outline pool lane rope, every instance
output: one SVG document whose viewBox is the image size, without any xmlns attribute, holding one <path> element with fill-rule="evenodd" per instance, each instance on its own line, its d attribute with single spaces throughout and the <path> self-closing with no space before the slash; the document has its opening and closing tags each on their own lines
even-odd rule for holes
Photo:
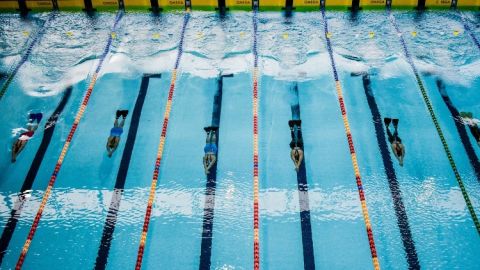
<svg viewBox="0 0 480 270">
<path fill-rule="evenodd" d="M 480 43 L 476 37 L 473 31 L 469 25 L 466 19 L 461 11 L 457 10 L 459 14 L 464 27 L 466 31 L 469 35 L 476 46 L 480 51 Z"/>
<path fill-rule="evenodd" d="M 45 31 L 45 27 L 46 29 L 50 23 L 54 18 L 56 14 L 56 12 L 51 12 L 48 16 L 44 23 L 37 32 L 37 33 L 26 49 L 20 60 L 17 64 L 9 74 L 7 74 L 7 78 L 5 82 L 0 90 L 0 100 L 2 99 L 11 83 L 19 70 L 28 59 L 34 47 L 43 35 Z M 27 45 L 28 43 L 28 38 L 27 40 Z"/>
<path fill-rule="evenodd" d="M 341 86 L 336 68 L 332 47 L 330 39 L 331 35 L 328 29 L 328 25 L 324 7 L 322 7 L 321 10 L 324 23 L 324 29 L 328 52 L 329 54 L 334 77 L 336 90 L 341 111 L 345 130 L 350 152 L 356 180 L 357 187 L 360 199 L 362 212 L 368 238 L 369 246 L 371 253 L 373 265 L 375 270 L 379 270 L 380 266 L 378 258 L 373 234 L 367 206 L 360 172 L 352 136 L 349 125 L 347 113 Z"/>
<path fill-rule="evenodd" d="M 166 142 L 167 131 L 172 105 L 177 76 L 177 72 L 183 52 L 183 46 L 186 28 L 190 18 L 190 11 L 187 7 L 185 14 L 181 32 L 180 41 L 178 47 L 178 52 L 174 68 L 172 74 L 170 86 L 166 105 L 164 113 L 164 117 L 161 135 L 158 147 L 150 190 L 141 235 L 138 249 L 135 269 L 140 270 L 142 265 L 143 258 L 149 225 L 151 218 L 152 207 L 154 202 L 160 167 L 164 150 L 165 140 Z"/>
<path fill-rule="evenodd" d="M 413 71 L 424 101 L 428 110 L 437 132 L 454 174 L 462 193 L 464 199 L 473 221 L 477 231 L 480 235 L 480 224 L 462 179 L 457 169 L 456 164 L 451 153 L 441 128 L 434 111 L 432 105 L 422 81 L 406 44 L 406 42 L 396 22 L 395 18 L 389 9 L 387 11 L 387 15 L 390 21 L 394 27 L 399 38 L 405 55 L 407 60 Z"/>
<path fill-rule="evenodd" d="M 258 138 L 258 105 L 259 101 L 258 94 L 258 77 L 259 73 L 258 68 L 258 59 L 257 36 L 258 26 L 257 11 L 258 7 L 254 7 L 252 21 L 253 19 L 253 48 L 252 50 L 254 58 L 253 83 L 253 222 L 254 236 L 253 234 L 254 248 L 254 270 L 260 269 L 260 258 L 259 229 L 259 161 Z"/>
<path fill-rule="evenodd" d="M 67 138 L 64 144 L 49 182 L 44 194 L 38 210 L 26 240 L 24 244 L 16 265 L 16 269 L 21 269 L 30 246 L 37 229 L 45 207 L 49 198 L 61 167 L 79 123 L 83 116 L 91 95 L 104 61 L 109 51 L 114 36 L 115 30 L 119 22 L 123 15 L 123 11 L 119 11 L 116 16 L 112 31 L 108 38 L 108 40 L 104 50 L 100 58 L 96 69 L 80 106 L 75 117 L 74 121 Z"/>
</svg>

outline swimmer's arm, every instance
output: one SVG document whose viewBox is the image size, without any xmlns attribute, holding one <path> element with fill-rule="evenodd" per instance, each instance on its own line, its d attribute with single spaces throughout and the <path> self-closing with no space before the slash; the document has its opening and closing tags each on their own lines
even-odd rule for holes
<svg viewBox="0 0 480 270">
<path fill-rule="evenodd" d="M 29 141 L 25 141 L 25 143 L 18 143 L 21 141 L 17 141 L 14 145 L 12 151 L 12 157 L 16 158 L 17 155 L 23 150 L 26 145 L 26 143 Z"/>
<path fill-rule="evenodd" d="M 18 151 L 17 143 L 14 143 L 12 147 L 12 161 L 15 161 Z"/>
<path fill-rule="evenodd" d="M 30 130 L 25 128 L 21 127 L 23 128 L 17 128 L 19 129 L 12 130 L 12 137 L 15 137 L 23 133 L 24 132 L 26 132 Z"/>
<path fill-rule="evenodd" d="M 14 147 L 13 147 L 17 153 L 18 153 L 23 150 L 23 149 L 28 141 L 29 140 L 25 141 L 22 141 L 18 140 L 14 143 Z M 23 142 L 25 143 L 22 143 Z"/>
<path fill-rule="evenodd" d="M 302 162 L 303 156 L 301 152 L 299 152 L 299 155 L 298 160 L 296 160 L 294 161 L 295 169 L 298 171 L 300 167 Z"/>
<path fill-rule="evenodd" d="M 12 148 L 12 153 L 18 151 L 18 146 L 17 145 L 19 141 L 20 140 L 17 140 L 13 143 Z"/>
<path fill-rule="evenodd" d="M 303 159 L 304 156 L 303 151 L 299 151 L 299 157 L 297 167 L 298 168 L 301 166 Z"/>
<path fill-rule="evenodd" d="M 405 147 L 402 143 L 401 145 L 401 156 L 399 158 L 399 162 L 400 166 L 403 166 L 403 163 L 405 155 Z"/>
<path fill-rule="evenodd" d="M 203 158 L 203 165 L 205 170 L 209 170 L 207 168 L 207 158 L 205 155 Z"/>
<path fill-rule="evenodd" d="M 28 141 L 25 141 L 25 143 L 22 143 L 18 151 L 19 152 L 21 152 L 25 147 Z"/>
<path fill-rule="evenodd" d="M 109 141 L 107 141 L 106 145 L 106 149 L 109 156 L 110 156 L 112 155 L 114 150 L 116 149 L 114 148 L 110 148 L 109 145 Z"/>
<path fill-rule="evenodd" d="M 212 160 L 209 164 L 207 168 L 207 170 L 208 172 L 215 163 L 216 161 L 216 156 L 214 155 L 212 155 Z"/>
<path fill-rule="evenodd" d="M 213 155 L 212 164 L 213 165 L 216 161 L 216 155 Z"/>
<path fill-rule="evenodd" d="M 399 157 L 395 149 L 395 148 L 394 144 L 389 145 L 391 146 L 391 149 L 395 157 L 398 159 Z"/>
</svg>

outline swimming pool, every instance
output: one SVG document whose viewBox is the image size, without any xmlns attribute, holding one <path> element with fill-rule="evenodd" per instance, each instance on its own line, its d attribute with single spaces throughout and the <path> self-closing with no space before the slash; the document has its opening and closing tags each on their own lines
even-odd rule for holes
<svg viewBox="0 0 480 270">
<path fill-rule="evenodd" d="M 167 13 L 157 16 L 139 13 L 99 13 L 92 17 L 75 12 L 35 13 L 25 20 L 14 14 L 0 14 L 1 58 L 2 85 L 8 84 L 0 101 L 0 141 L 2 145 L 0 186 L 2 239 L 2 268 L 9 269 L 21 264 L 27 269 L 120 269 L 141 266 L 146 269 L 253 269 L 258 262 L 261 269 L 371 269 L 378 265 L 385 269 L 475 269 L 480 263 L 480 238 L 471 213 L 480 212 L 480 176 L 475 168 L 480 150 L 469 129 L 455 121 L 455 112 L 468 111 L 479 117 L 480 49 L 472 37 L 480 38 L 480 21 L 477 13 L 451 11 L 415 13 L 406 11 L 354 13 L 327 11 L 324 19 L 321 12 L 295 13 L 290 19 L 274 12 L 234 12 L 221 19 L 215 12 Z M 32 111 L 45 114 L 36 133 L 13 164 L 10 160 L 12 144 Z M 207 180 L 202 163 L 206 135 L 203 127 L 219 123 L 217 169 Z M 304 170 L 295 171 L 290 156 L 291 135 L 288 120 L 301 118 L 305 157 Z M 387 141 L 383 117 L 399 118 L 399 134 L 406 148 L 405 166 L 399 166 Z M 106 155 L 105 145 L 118 108 L 129 110 L 120 144 L 111 158 Z M 47 199 L 32 240 L 25 245 L 43 198 Z M 8 79 L 32 43 L 31 52 L 10 83 Z M 59 119 L 45 130 L 47 119 L 57 114 Z M 154 171 L 158 170 L 158 182 L 150 194 Z M 219 74 L 235 74 L 223 79 L 220 93 Z M 44 194 L 49 182 L 53 188 L 47 198 Z M 141 235 L 149 229 L 142 247 Z M 88 96 L 88 108 L 80 107 Z M 424 88 L 419 87 L 414 67 Z M 79 123 L 71 137 L 71 126 Z M 404 39 L 410 58 L 403 50 Z M 472 204 L 467 208 L 466 195 Z"/>
</svg>

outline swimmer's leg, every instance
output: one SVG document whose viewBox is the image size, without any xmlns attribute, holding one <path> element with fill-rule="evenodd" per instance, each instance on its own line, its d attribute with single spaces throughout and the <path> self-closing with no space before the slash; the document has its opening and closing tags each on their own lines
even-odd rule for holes
<svg viewBox="0 0 480 270">
<path fill-rule="evenodd" d="M 210 139 L 211 143 L 215 143 L 216 145 L 217 141 L 217 135 L 218 127 L 214 126 L 213 125 L 212 130 L 210 133 L 210 137 L 211 137 Z"/>
<path fill-rule="evenodd" d="M 212 131 L 211 133 L 210 131 L 208 138 L 209 136 L 209 143 L 214 144 L 216 144 L 217 140 L 216 133 Z"/>
<path fill-rule="evenodd" d="M 207 133 L 206 142 L 207 144 L 212 143 L 216 143 L 216 132 L 218 129 L 218 127 L 210 126 L 209 127 L 205 127 L 204 129 Z"/>
<path fill-rule="evenodd" d="M 290 128 L 292 140 L 296 140 L 293 138 L 295 138 L 294 127 L 294 120 L 290 120 L 289 119 L 288 124 Z"/>
<path fill-rule="evenodd" d="M 303 149 L 303 134 L 300 132 L 298 134 L 298 142 L 299 146 Z M 302 131 L 300 129 L 299 127 L 299 131 Z"/>
<path fill-rule="evenodd" d="M 209 125 L 208 127 L 204 127 L 205 132 L 207 133 L 206 136 L 207 134 L 206 139 L 206 144 L 209 144 L 210 143 L 211 131 L 210 133 L 211 129 L 211 128 Z"/>
<path fill-rule="evenodd" d="M 123 128 L 125 122 L 125 118 L 122 118 L 121 122 L 119 123 L 118 127 Z"/>
<path fill-rule="evenodd" d="M 24 148 L 26 144 L 28 141 L 24 140 L 26 141 L 17 140 L 14 144 L 12 148 L 12 162 L 15 162 L 18 155 Z"/>
<path fill-rule="evenodd" d="M 301 130 L 301 120 L 292 120 L 294 125 L 291 128 L 291 135 L 296 144 L 301 140 L 300 137 L 299 133 Z"/>
<path fill-rule="evenodd" d="M 387 136 L 388 136 L 388 140 L 390 143 L 394 143 L 393 142 L 395 138 L 393 134 L 392 134 L 390 130 L 389 125 L 392 119 L 390 118 L 384 118 L 384 122 L 386 126 Z"/>
<path fill-rule="evenodd" d="M 399 120 L 397 119 L 392 119 L 392 123 L 394 127 L 394 131 L 393 135 L 395 139 L 395 140 L 400 141 L 401 141 L 398 136 L 398 124 Z"/>
<path fill-rule="evenodd" d="M 296 139 L 293 140 L 297 141 L 297 132 L 300 128 L 299 123 L 300 120 L 289 120 L 288 122 L 291 132 L 291 137 Z"/>
</svg>

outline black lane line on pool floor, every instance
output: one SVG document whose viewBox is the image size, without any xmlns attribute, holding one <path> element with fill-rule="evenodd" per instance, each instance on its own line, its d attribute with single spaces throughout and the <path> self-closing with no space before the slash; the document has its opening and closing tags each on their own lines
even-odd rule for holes
<svg viewBox="0 0 480 270">
<path fill-rule="evenodd" d="M 142 78 L 140 89 L 131 118 L 130 126 L 128 131 L 128 135 L 126 140 L 115 184 L 102 235 L 98 251 L 94 269 L 105 269 L 107 264 L 110 249 L 116 224 L 121 201 L 126 181 L 128 171 L 137 133 L 142 110 L 147 92 L 150 78 L 160 78 L 162 74 L 149 75 L 145 74 Z"/>
<path fill-rule="evenodd" d="M 304 147 L 301 146 L 304 156 L 299 169 L 297 172 L 297 182 L 299 198 L 300 214 L 303 250 L 304 268 L 306 270 L 315 269 L 314 250 L 313 245 L 311 223 L 311 218 L 309 206 L 308 184 L 305 164 L 306 158 Z M 300 108 L 298 92 L 298 86 L 296 83 L 293 89 L 294 93 L 294 102 L 291 107 L 292 116 L 292 120 L 301 120 L 300 113 Z M 299 129 L 298 134 L 299 140 L 303 141 L 302 131 Z"/>
<path fill-rule="evenodd" d="M 0 73 L 0 86 L 8 77 L 7 73 Z"/>
<path fill-rule="evenodd" d="M 207 176 L 205 195 L 204 213 L 202 234 L 201 249 L 199 269 L 202 270 L 206 270 L 210 269 L 211 263 L 212 238 L 213 234 L 214 206 L 215 208 L 215 197 L 217 174 L 218 154 L 219 128 L 216 133 L 217 159 L 213 166 L 210 168 L 210 172 Z M 220 123 L 221 112 L 223 92 L 223 81 L 224 75 L 220 75 L 217 81 L 218 85 L 214 98 L 211 126 L 219 127 Z"/>
<path fill-rule="evenodd" d="M 409 223 L 408 218 L 402 198 L 402 195 L 387 143 L 386 136 L 382 123 L 383 121 L 371 87 L 371 81 L 368 74 L 363 74 L 362 77 L 364 89 L 369 107 L 371 112 L 378 144 L 381 154 L 384 167 L 393 201 L 394 205 L 394 208 L 404 248 L 409 269 L 420 269 L 420 265 Z"/>
<path fill-rule="evenodd" d="M 468 136 L 468 134 L 464 124 L 461 122 L 461 118 L 459 112 L 449 97 L 444 83 L 441 79 L 437 78 L 436 83 L 438 89 L 445 104 L 448 108 L 454 120 L 454 122 L 465 150 L 469 159 L 470 163 L 473 168 L 478 181 L 480 182 L 480 163 L 474 149 Z"/>
<path fill-rule="evenodd" d="M 476 37 L 474 32 L 470 26 L 467 20 L 464 16 L 461 11 L 457 9 L 457 11 L 459 14 L 464 27 L 467 32 L 471 38 L 473 42 L 480 51 L 480 43 L 478 39 Z"/>
<path fill-rule="evenodd" d="M 53 136 L 56 124 L 59 117 L 67 103 L 72 93 L 72 87 L 68 87 L 65 91 L 61 100 L 57 107 L 44 126 L 44 132 L 42 140 L 30 167 L 20 191 L 18 199 L 15 202 L 9 218 L 5 226 L 0 239 L 0 265 L 2 264 L 3 258 L 6 252 L 15 229 L 23 207 L 27 200 L 27 198 L 24 193 L 25 192 L 32 189 L 33 184 L 46 152 Z"/>
</svg>

